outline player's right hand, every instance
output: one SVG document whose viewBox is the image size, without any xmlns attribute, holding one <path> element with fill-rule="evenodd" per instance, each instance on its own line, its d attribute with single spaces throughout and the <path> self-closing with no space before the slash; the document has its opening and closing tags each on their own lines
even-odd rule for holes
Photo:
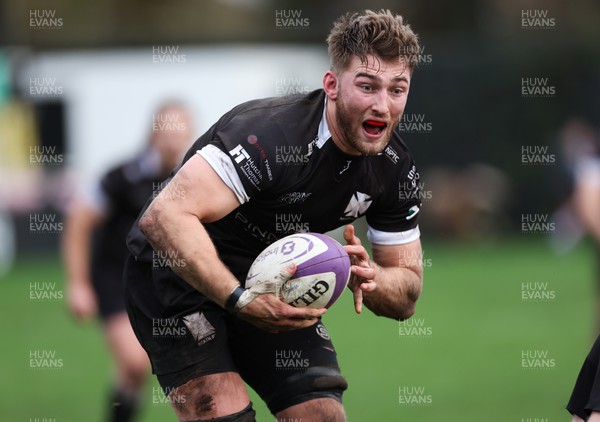
<svg viewBox="0 0 600 422">
<path fill-rule="evenodd" d="M 96 315 L 97 309 L 97 304 L 95 295 L 92 288 L 88 282 L 69 282 L 68 287 L 67 296 L 68 306 L 73 316 L 79 321 L 87 321 Z"/>
<path fill-rule="evenodd" d="M 302 308 L 297 308 L 287 304 L 273 294 L 261 294 L 252 301 L 237 312 L 237 316 L 266 331 L 277 333 L 283 331 L 289 331 L 308 327 L 317 323 L 319 317 L 326 312 L 326 308 L 317 309 L 304 307 Z"/>
</svg>

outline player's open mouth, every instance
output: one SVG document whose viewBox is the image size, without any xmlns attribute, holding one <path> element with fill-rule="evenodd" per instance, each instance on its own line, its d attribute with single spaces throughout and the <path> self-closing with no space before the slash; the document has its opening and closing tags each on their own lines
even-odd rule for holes
<svg viewBox="0 0 600 422">
<path fill-rule="evenodd" d="M 382 134 L 385 130 L 387 126 L 386 122 L 375 120 L 370 119 L 365 121 L 364 121 L 362 126 L 367 134 L 372 136 L 377 137 Z"/>
</svg>

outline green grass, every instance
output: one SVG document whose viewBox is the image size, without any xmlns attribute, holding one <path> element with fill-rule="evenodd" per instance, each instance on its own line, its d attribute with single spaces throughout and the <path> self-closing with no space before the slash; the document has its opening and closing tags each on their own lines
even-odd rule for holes
<svg viewBox="0 0 600 422">
<path fill-rule="evenodd" d="M 429 267 L 425 269 L 424 291 L 413 320 L 423 326 L 425 335 L 400 335 L 399 323 L 369 314 L 357 315 L 353 312 L 351 296 L 348 291 L 324 318 L 337 349 L 341 366 L 350 386 L 343 399 L 350 421 L 519 421 L 530 419 L 569 420 L 564 407 L 581 364 L 594 338 L 593 262 L 590 248 L 584 244 L 565 257 L 554 256 L 541 239 L 521 239 L 496 244 L 424 243 Z M 62 291 L 63 274 L 58 259 L 52 258 L 20 259 L 12 271 L 0 281 L 1 328 L 0 365 L 0 421 L 18 421 L 51 418 L 61 422 L 78 421 L 101 421 L 111 369 L 98 324 L 77 325 L 70 319 L 63 300 L 40 301 L 30 300 L 30 282 L 54 282 L 58 291 Z M 154 379 L 144 394 L 146 405 L 140 419 L 147 422 L 176 420 L 168 405 L 153 403 Z M 56 369 L 30 369 L 29 354 L 31 350 L 53 350 L 64 365 Z M 548 283 L 548 291 L 555 291 L 555 299 L 547 301 L 523 301 L 521 283 Z M 523 369 L 520 354 L 529 350 L 545 352 L 555 365 L 546 369 Z M 399 388 L 425 388 L 419 397 L 430 403 L 422 405 L 400 403 Z M 253 395 L 259 421 L 273 421 L 266 407 Z"/>
</svg>

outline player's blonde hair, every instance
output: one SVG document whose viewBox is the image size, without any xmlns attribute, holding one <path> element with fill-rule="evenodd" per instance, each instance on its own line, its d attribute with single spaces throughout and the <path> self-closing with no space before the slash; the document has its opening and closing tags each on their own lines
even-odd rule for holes
<svg viewBox="0 0 600 422">
<path fill-rule="evenodd" d="M 374 55 L 386 61 L 395 60 L 403 60 L 412 72 L 418 62 L 419 50 L 418 36 L 413 32 L 409 25 L 403 23 L 402 15 L 393 15 L 388 9 L 382 9 L 376 12 L 366 9 L 363 14 L 353 13 L 348 13 L 340 17 L 335 23 L 327 39 L 329 56 L 331 60 L 331 66 L 333 70 L 340 71 L 345 70 L 353 56 L 358 56 L 362 63 L 366 63 L 368 55 Z"/>
</svg>

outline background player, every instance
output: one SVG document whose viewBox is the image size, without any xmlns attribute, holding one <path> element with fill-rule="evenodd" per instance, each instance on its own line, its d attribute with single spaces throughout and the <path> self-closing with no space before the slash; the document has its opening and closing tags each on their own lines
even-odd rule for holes
<svg viewBox="0 0 600 422">
<path fill-rule="evenodd" d="M 597 310 L 595 327 L 599 327 L 600 317 L 600 174 L 600 147 L 596 130 L 590 125 L 581 119 L 571 119 L 564 127 L 561 138 L 561 147 L 566 160 L 566 166 L 569 171 L 569 198 L 557 214 L 558 220 L 557 224 L 566 227 L 563 231 L 571 230 L 571 235 L 574 239 L 569 242 L 571 247 L 587 231 L 592 237 L 596 254 L 596 292 Z M 583 364 L 572 392 L 567 409 L 573 416 L 572 422 L 590 421 L 600 422 L 600 382 L 598 370 L 600 366 L 600 335 L 596 340 Z M 562 240 L 568 236 L 564 236 L 556 240 Z"/>
<path fill-rule="evenodd" d="M 345 420 L 341 397 L 347 385 L 339 370 L 333 344 L 319 319 L 325 309 L 292 308 L 272 295 L 253 296 L 240 286 L 252 261 L 265 246 L 287 234 L 276 229 L 277 215 L 295 212 L 310 231 L 326 232 L 366 214 L 373 248 L 373 262 L 349 224 L 344 234 L 353 263 L 350 287 L 354 292 L 356 312 L 362 311 L 362 302 L 376 314 L 396 319 L 410 318 L 421 289 L 421 249 L 417 222 L 419 209 L 418 173 L 409 152 L 395 131 L 405 107 L 413 69 L 420 46 L 412 30 L 389 11 L 367 12 L 361 15 L 346 15 L 337 21 L 328 39 L 332 68 L 324 74 L 323 89 L 305 95 L 252 101 L 232 109 L 192 146 L 178 172 L 148 208 L 127 238 L 132 255 L 126 264 L 127 307 L 136 335 L 150 356 L 153 369 L 181 421 L 252 421 L 255 415 L 242 379 L 252 386 L 278 418 L 300 418 L 304 421 Z M 278 371 L 274 360 L 279 352 L 292 350 L 302 356 L 310 365 Z M 155 321 L 166 320 L 188 330 L 188 336 L 164 338 L 151 335 Z M 302 151 L 302 165 L 282 165 L 277 158 L 285 148 Z M 175 256 L 178 261 L 167 266 L 155 265 L 155 256 Z M 281 278 L 289 277 L 294 268 L 282 269 Z"/>
<path fill-rule="evenodd" d="M 125 311 L 123 296 L 122 274 L 127 251 L 125 239 L 128 232 L 148 198 L 159 189 L 160 184 L 180 161 L 190 144 L 191 122 L 187 109 L 178 103 L 170 102 L 164 104 L 157 110 L 147 146 L 137 157 L 108 171 L 92 189 L 74 200 L 67 217 L 63 242 L 63 258 L 67 272 L 69 309 L 78 320 L 88 320 L 98 312 L 102 322 L 107 342 L 116 366 L 116 377 L 108 414 L 110 420 L 117 422 L 132 420 L 138 405 L 139 392 L 149 371 L 148 358 L 135 337 Z M 160 124 L 161 119 L 170 123 Z"/>
</svg>

